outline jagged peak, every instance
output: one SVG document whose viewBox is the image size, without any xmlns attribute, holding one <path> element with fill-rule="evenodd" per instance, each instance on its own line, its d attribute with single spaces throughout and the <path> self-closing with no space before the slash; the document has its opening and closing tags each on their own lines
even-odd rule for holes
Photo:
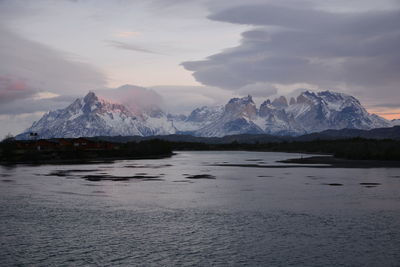
<svg viewBox="0 0 400 267">
<path fill-rule="evenodd" d="M 193 110 L 187 117 L 187 120 L 190 121 L 197 121 L 208 117 L 211 116 L 211 117 L 216 115 L 222 113 L 223 109 L 223 106 L 203 106 Z"/>
<path fill-rule="evenodd" d="M 252 102 L 253 102 L 252 96 L 250 95 L 246 96 L 248 97 L 244 97 L 241 99 L 246 100 Z"/>
<path fill-rule="evenodd" d="M 354 103 L 360 106 L 362 106 L 359 100 L 353 96 L 345 93 L 337 92 L 326 90 L 327 91 L 322 91 L 318 93 L 318 96 L 322 98 L 326 101 L 331 102 L 339 101 L 349 103 Z"/>
<path fill-rule="evenodd" d="M 221 110 L 222 106 L 203 106 L 198 108 L 197 108 L 192 111 L 189 116 L 193 116 L 200 113 L 205 113 L 214 112 L 218 110 Z"/>
<path fill-rule="evenodd" d="M 319 90 L 318 95 L 338 95 L 343 93 L 341 93 L 329 90 L 323 90 L 325 91 L 320 91 Z"/>
<path fill-rule="evenodd" d="M 272 105 L 276 107 L 287 107 L 288 105 L 288 103 L 286 97 L 282 96 L 278 97 L 280 98 L 276 98 L 272 101 Z"/>
<path fill-rule="evenodd" d="M 355 101 L 359 103 L 357 99 L 350 95 L 344 93 L 328 90 L 316 92 L 310 91 L 309 90 L 302 92 L 297 98 L 297 103 L 301 103 L 306 102 L 307 98 L 309 100 L 319 101 L 323 99 L 324 100 L 329 102 L 336 101 L 341 101 L 346 99 L 350 99 Z"/>
<path fill-rule="evenodd" d="M 317 98 L 316 94 L 312 92 L 307 90 L 307 91 L 302 92 L 299 96 L 297 96 L 296 100 L 297 104 L 310 103 L 312 103 L 312 99 L 313 99 Z"/>
<path fill-rule="evenodd" d="M 317 96 L 322 97 L 334 98 L 338 99 L 342 99 L 348 97 L 350 97 L 351 96 L 344 93 L 336 92 L 328 90 L 324 90 L 326 91 L 321 91 L 317 93 Z"/>
<path fill-rule="evenodd" d="M 237 103 L 250 104 L 248 103 L 254 104 L 253 100 L 251 95 L 248 95 L 248 96 L 240 98 L 234 98 L 230 99 L 230 102 L 229 100 L 228 104 Z"/>
<path fill-rule="evenodd" d="M 204 105 L 204 106 L 199 107 L 193 110 L 192 113 L 195 112 L 196 112 L 209 109 L 209 107 Z"/>
<path fill-rule="evenodd" d="M 121 103 L 107 98 L 108 99 L 99 96 L 94 93 L 93 91 L 89 91 L 87 95 L 80 99 L 77 99 L 77 101 L 83 100 L 83 104 L 86 105 L 90 105 L 99 103 L 103 105 L 111 105 L 117 107 L 125 106 L 124 107 L 124 108 L 128 108 L 126 106 Z"/>
<path fill-rule="evenodd" d="M 306 90 L 302 92 L 299 96 L 310 96 L 315 97 L 318 95 L 314 92 L 309 90 Z"/>
<path fill-rule="evenodd" d="M 307 90 L 307 91 L 302 92 L 300 95 L 316 98 L 338 99 L 339 100 L 347 98 L 357 99 L 356 98 L 348 94 L 340 92 L 333 91 L 331 90 L 327 90 L 315 92 Z"/>
<path fill-rule="evenodd" d="M 99 100 L 99 98 L 97 96 L 93 91 L 89 91 L 88 93 L 83 99 L 85 103 L 91 103 Z"/>
<path fill-rule="evenodd" d="M 270 99 L 268 99 L 264 101 L 260 106 L 260 108 L 266 107 L 267 106 L 271 104 L 271 103 Z"/>
</svg>

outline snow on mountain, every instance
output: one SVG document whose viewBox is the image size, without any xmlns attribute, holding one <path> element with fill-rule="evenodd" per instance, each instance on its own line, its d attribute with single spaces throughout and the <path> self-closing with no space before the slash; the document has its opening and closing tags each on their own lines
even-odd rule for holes
<svg viewBox="0 0 400 267">
<path fill-rule="evenodd" d="M 71 138 L 75 137 L 108 136 L 114 136 L 119 135 L 128 136 L 135 135 L 144 136 L 168 134 L 176 133 L 176 129 L 161 110 L 154 108 L 152 110 L 141 113 L 133 112 L 123 105 L 105 100 L 97 97 L 93 92 L 89 92 L 84 98 L 77 99 L 70 105 L 66 108 L 48 112 L 40 120 L 35 122 L 28 130 L 16 137 L 20 139 L 28 139 L 30 132 L 37 132 L 40 138 L 53 138 L 60 137 Z"/>
<path fill-rule="evenodd" d="M 368 129 L 391 126 L 390 122 L 374 114 L 369 114 L 356 98 L 346 94 L 328 91 L 319 92 L 317 93 L 307 91 L 300 94 L 297 98 L 296 103 L 289 106 L 284 110 L 289 114 L 293 116 L 301 125 L 307 133 L 322 131 L 328 129 L 341 129 L 345 128 Z"/>
<path fill-rule="evenodd" d="M 305 133 L 305 131 L 299 123 L 295 119 L 293 114 L 287 113 L 286 109 L 288 106 L 287 101 L 285 97 L 280 97 L 272 102 L 269 100 L 263 102 L 260 107 L 258 115 L 260 119 L 257 120 L 257 124 L 262 128 L 264 132 L 269 134 L 286 135 L 294 135 L 302 133 Z"/>
<path fill-rule="evenodd" d="M 195 135 L 209 137 L 219 137 L 227 135 L 242 134 L 246 133 L 255 134 L 263 133 L 263 131 L 255 122 L 257 119 L 257 109 L 255 104 L 253 101 L 251 96 L 240 98 L 234 98 L 229 101 L 224 108 L 222 114 L 214 121 L 206 125 L 195 132 Z"/>
<path fill-rule="evenodd" d="M 399 126 L 400 124 L 400 119 L 393 119 L 391 122 L 393 126 Z"/>
<path fill-rule="evenodd" d="M 354 128 L 355 129 L 368 129 L 384 127 L 390 127 L 393 123 L 374 114 L 369 114 L 356 98 L 346 94 L 326 91 L 316 93 L 307 91 L 300 94 L 296 99 L 292 97 L 289 102 L 284 96 L 277 98 L 272 101 L 268 99 L 262 103 L 258 110 L 250 96 L 242 98 L 234 98 L 229 101 L 225 107 L 216 112 L 208 112 L 213 108 L 205 107 L 194 110 L 189 118 L 179 121 L 174 120 L 174 124 L 179 130 L 184 129 L 191 131 L 198 136 L 220 136 L 247 133 L 265 133 L 275 135 L 298 135 L 332 129 Z M 205 113 L 203 117 L 197 115 Z"/>
<path fill-rule="evenodd" d="M 176 128 L 181 132 L 186 133 L 192 133 L 213 122 L 220 118 L 223 112 L 224 108 L 223 106 L 210 107 L 205 106 L 197 108 L 191 112 L 189 116 L 177 117 L 176 115 L 173 119 L 173 123 Z"/>
<path fill-rule="evenodd" d="M 345 128 L 369 130 L 373 128 L 390 127 L 394 125 L 400 125 L 400 120 L 389 121 L 374 114 L 369 114 L 356 98 L 346 94 L 326 91 L 316 93 L 308 91 L 302 93 L 296 98 L 287 99 L 282 96 L 273 100 L 265 100 L 258 110 L 251 96 L 231 99 L 225 106 L 196 108 L 188 115 L 167 115 L 156 105 L 151 105 L 140 108 L 133 108 L 97 97 L 92 91 L 83 98 L 77 99 L 67 108 L 49 112 L 16 138 L 27 139 L 30 132 L 37 132 L 40 138 L 95 136 L 114 136 L 118 135 L 127 136 L 136 135 L 143 136 L 162 135 L 180 133 L 192 134 L 197 136 L 216 137 L 238 134 L 259 134 L 263 133 L 275 135 L 298 135 L 323 131 L 329 129 L 341 129 Z"/>
</svg>

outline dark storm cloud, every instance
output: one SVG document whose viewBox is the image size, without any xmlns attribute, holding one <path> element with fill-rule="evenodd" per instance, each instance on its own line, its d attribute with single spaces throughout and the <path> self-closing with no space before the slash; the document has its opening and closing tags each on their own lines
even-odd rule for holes
<svg viewBox="0 0 400 267">
<path fill-rule="evenodd" d="M 360 34 L 380 33 L 399 29 L 399 20 L 400 10 L 389 10 L 383 11 L 356 13 L 336 13 L 309 8 L 306 9 L 297 7 L 281 6 L 266 4 L 251 5 L 238 6 L 225 9 L 217 13 L 212 14 L 208 17 L 213 20 L 228 22 L 232 23 L 254 25 L 267 26 L 278 26 L 295 29 L 311 31 L 320 31 L 322 32 Z"/>
<path fill-rule="evenodd" d="M 244 5 L 222 9 L 211 14 L 209 18 L 213 20 L 255 26 L 252 30 L 243 33 L 240 45 L 209 57 L 201 61 L 184 62 L 183 66 L 187 69 L 192 71 L 195 78 L 203 84 L 236 90 L 250 84 L 261 83 L 291 84 L 306 83 L 324 88 L 346 87 L 354 91 L 360 91 L 362 95 L 370 97 L 383 96 L 400 99 L 400 55 L 399 51 L 400 43 L 400 9 L 360 12 L 338 12 L 326 11 L 319 9 L 249 3 Z"/>
</svg>

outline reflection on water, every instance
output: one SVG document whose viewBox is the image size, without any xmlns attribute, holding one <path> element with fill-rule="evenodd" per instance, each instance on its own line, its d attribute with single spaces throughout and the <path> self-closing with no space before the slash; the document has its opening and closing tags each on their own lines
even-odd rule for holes
<svg viewBox="0 0 400 267">
<path fill-rule="evenodd" d="M 400 168 L 350 169 L 326 168 L 268 168 L 225 166 L 218 165 L 285 165 L 276 161 L 300 156 L 295 154 L 254 152 L 181 152 L 171 158 L 154 160 L 134 160 L 86 165 L 59 165 L 3 167 L 0 171 L 0 265 L 69 266 L 113 266 L 117 265 L 164 266 L 186 265 L 191 266 L 285 266 L 289 265 L 312 266 L 397 266 L 400 262 Z"/>
</svg>

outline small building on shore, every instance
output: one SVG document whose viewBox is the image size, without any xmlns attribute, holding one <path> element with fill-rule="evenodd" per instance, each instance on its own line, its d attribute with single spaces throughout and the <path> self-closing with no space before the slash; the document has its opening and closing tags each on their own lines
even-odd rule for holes
<svg viewBox="0 0 400 267">
<path fill-rule="evenodd" d="M 74 138 L 68 139 L 64 138 L 56 139 L 50 139 L 28 140 L 21 140 L 15 141 L 15 144 L 18 149 L 25 150 L 36 150 L 40 151 L 47 150 L 45 151 L 52 150 L 110 150 L 119 149 L 119 145 L 111 142 L 93 140 L 86 138 L 79 137 L 81 138 Z"/>
</svg>

